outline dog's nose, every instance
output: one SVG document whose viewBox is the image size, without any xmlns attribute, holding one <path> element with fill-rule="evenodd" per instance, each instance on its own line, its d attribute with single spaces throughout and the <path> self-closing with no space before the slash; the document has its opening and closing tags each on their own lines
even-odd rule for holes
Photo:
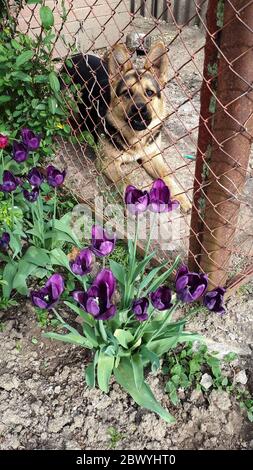
<svg viewBox="0 0 253 470">
<path fill-rule="evenodd" d="M 148 114 L 148 112 L 147 107 L 145 103 L 139 102 L 141 103 L 135 103 L 131 108 L 131 114 L 136 116 L 140 115 L 144 117 Z"/>
</svg>

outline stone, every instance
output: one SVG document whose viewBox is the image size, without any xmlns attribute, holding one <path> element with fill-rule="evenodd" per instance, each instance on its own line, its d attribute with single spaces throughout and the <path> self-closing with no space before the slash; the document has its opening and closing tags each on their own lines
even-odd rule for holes
<svg viewBox="0 0 253 470">
<path fill-rule="evenodd" d="M 242 370 L 236 374 L 234 378 L 234 380 L 237 384 L 238 383 L 245 385 L 246 384 L 248 380 L 245 370 Z"/>
<path fill-rule="evenodd" d="M 201 387 L 202 385 L 207 391 L 211 386 L 212 388 L 213 382 L 212 378 L 209 374 L 205 373 L 204 375 L 203 373 L 200 383 Z"/>
</svg>

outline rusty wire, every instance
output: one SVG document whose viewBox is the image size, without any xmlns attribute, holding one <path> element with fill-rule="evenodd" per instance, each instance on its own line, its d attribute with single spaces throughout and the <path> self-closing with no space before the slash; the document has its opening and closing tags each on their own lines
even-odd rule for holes
<svg viewBox="0 0 253 470">
<path fill-rule="evenodd" d="M 105 0 L 65 1 L 66 15 L 65 21 L 61 16 L 61 1 L 46 1 L 57 17 L 53 57 L 61 57 L 63 67 L 64 61 L 72 56 L 73 52 L 96 53 L 101 57 L 105 50 L 109 51 L 113 43 L 124 43 L 126 34 L 130 31 L 144 33 L 144 37 L 153 37 L 164 41 L 168 54 L 170 67 L 168 83 L 163 91 L 166 95 L 167 110 L 163 135 L 164 144 L 162 148 L 157 148 L 157 154 L 162 154 L 168 166 L 168 174 L 173 174 L 181 193 L 185 193 L 193 205 L 193 211 L 198 220 L 200 229 L 196 232 L 189 215 L 180 214 L 183 229 L 178 234 L 178 239 L 183 245 L 186 258 L 188 249 L 198 269 L 202 269 L 201 256 L 206 255 L 212 261 L 214 269 L 223 270 L 225 280 L 231 276 L 231 270 L 236 274 L 239 284 L 248 279 L 253 259 L 253 232 L 252 227 L 253 195 L 245 194 L 245 184 L 238 187 L 233 179 L 235 168 L 243 174 L 244 183 L 250 185 L 250 167 L 245 158 L 246 165 L 240 163 L 240 156 L 233 156 L 224 149 L 224 145 L 242 135 L 251 143 L 253 138 L 251 125 L 253 109 L 245 122 L 240 122 L 235 115 L 230 112 L 231 106 L 240 105 L 240 100 L 251 96 L 253 79 L 248 80 L 246 76 L 241 76 L 236 66 L 246 55 L 252 53 L 253 44 L 242 50 L 230 61 L 221 46 L 222 35 L 230 26 L 239 24 L 253 34 L 252 29 L 243 15 L 252 6 L 253 1 L 233 0 L 226 2 L 225 9 L 229 7 L 233 10 L 233 15 L 221 25 L 217 20 L 215 29 L 211 32 L 203 11 L 208 7 L 208 0 L 191 0 L 188 17 L 183 24 L 178 24 L 178 7 L 186 3 L 179 0 L 161 2 L 163 5 L 153 18 L 154 6 L 152 1 Z M 79 144 L 67 143 L 60 138 L 63 158 L 81 178 L 94 188 L 94 178 L 99 178 L 100 182 L 94 190 L 99 193 L 99 186 L 103 185 L 103 195 L 110 194 L 111 199 L 122 198 L 122 190 L 116 185 L 108 180 L 86 155 L 86 146 Z M 208 37 L 216 51 L 218 62 L 222 61 L 234 76 L 240 79 L 246 89 L 241 93 L 224 104 L 217 95 L 214 83 L 220 83 L 222 79 L 220 67 L 208 76 L 203 76 L 203 61 L 200 57 L 205 53 L 205 37 Z M 209 164 L 206 153 L 199 145 L 198 136 L 199 126 L 204 126 L 212 146 L 216 146 L 230 162 L 230 166 L 217 178 L 215 166 Z M 17 24 L 22 31 L 28 34 L 39 34 L 40 27 L 37 5 L 23 5 L 18 13 Z M 203 244 L 203 237 L 209 232 L 215 239 L 217 228 L 221 238 L 216 240 L 218 246 L 222 248 L 224 243 L 221 234 L 226 232 L 227 228 L 231 228 L 231 233 L 226 240 L 226 249 L 229 254 L 229 262 L 225 267 L 212 258 L 213 251 Z M 219 118 L 219 113 L 223 113 L 236 127 L 237 130 L 219 141 L 213 131 L 213 122 Z M 215 102 L 216 108 L 208 117 L 202 116 L 200 99 L 201 89 L 204 85 Z M 205 167 L 209 175 L 207 179 L 197 176 L 194 162 L 187 161 L 184 154 L 186 148 L 190 148 Z M 196 186 L 205 206 L 212 207 L 213 213 L 217 215 L 218 226 L 214 228 L 210 226 L 203 207 L 197 202 L 196 193 L 193 201 L 192 192 Z M 232 202 L 236 199 L 238 207 L 238 218 L 234 221 L 229 219 L 222 211 L 224 201 Z M 214 180 L 226 199 L 214 203 L 212 194 L 207 191 Z M 93 193 L 84 195 L 80 187 L 73 187 L 73 180 L 69 188 L 82 199 L 92 206 Z M 198 248 L 193 252 L 189 246 L 189 235 L 198 241 Z M 124 173 L 124 177 L 130 177 L 141 169 L 130 167 L 128 173 Z M 188 67 L 196 74 L 195 83 L 191 86 Z M 188 126 L 185 109 L 188 105 L 188 115 L 195 114 Z M 77 117 L 72 112 L 72 118 L 75 122 L 78 131 L 80 124 Z M 179 61 L 175 54 L 178 47 L 183 57 Z M 168 253 L 160 250 L 159 257 L 168 258 Z M 62 34 L 68 37 L 63 44 Z M 92 38 L 89 29 L 93 23 Z M 149 18 L 141 17 L 144 12 Z M 228 282 L 234 287 L 233 279 Z M 98 153 L 97 160 L 102 159 Z M 171 48 L 174 54 L 171 58 Z M 167 18 L 166 22 L 161 18 Z"/>
</svg>

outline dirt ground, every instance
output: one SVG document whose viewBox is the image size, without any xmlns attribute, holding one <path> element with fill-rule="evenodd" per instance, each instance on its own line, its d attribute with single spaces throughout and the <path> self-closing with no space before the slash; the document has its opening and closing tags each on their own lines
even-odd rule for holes
<svg viewBox="0 0 253 470">
<path fill-rule="evenodd" d="M 253 448 L 253 426 L 249 422 L 234 397 L 222 391 L 214 391 L 205 394 L 192 390 L 186 394 L 181 394 L 182 404 L 178 407 L 172 406 L 164 389 L 165 378 L 160 372 L 155 376 L 149 376 L 149 382 L 156 395 L 177 419 L 177 423 L 171 426 L 149 411 L 140 409 L 120 388 L 115 382 L 111 384 L 110 394 L 106 395 L 96 389 L 89 390 L 83 380 L 84 365 L 89 361 L 89 352 L 80 348 L 48 340 L 42 337 L 43 330 L 39 327 L 31 304 L 28 300 L 11 312 L 0 313 L 0 321 L 3 326 L 0 335 L 0 449 L 109 449 L 113 443 L 108 433 L 112 426 L 119 437 L 115 448 L 122 449 L 242 449 Z M 231 298 L 228 304 L 228 313 L 222 318 L 212 314 L 203 315 L 189 325 L 189 329 L 199 331 L 213 341 L 218 341 L 218 347 L 222 354 L 239 347 L 240 358 L 234 366 L 237 373 L 242 370 L 246 372 L 249 387 L 253 392 L 252 346 L 252 323 L 253 299 L 247 294 Z M 230 347 L 224 345 L 228 336 L 230 340 Z"/>
</svg>

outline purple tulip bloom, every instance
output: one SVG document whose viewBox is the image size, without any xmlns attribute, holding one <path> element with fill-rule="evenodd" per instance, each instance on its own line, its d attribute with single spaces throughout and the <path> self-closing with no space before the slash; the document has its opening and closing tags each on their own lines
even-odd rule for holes
<svg viewBox="0 0 253 470">
<path fill-rule="evenodd" d="M 21 182 L 20 178 L 15 177 L 10 171 L 5 170 L 3 174 L 3 184 L 0 184 L 0 191 L 5 192 L 10 192 L 15 191 L 18 186 Z"/>
<path fill-rule="evenodd" d="M 199 299 L 204 293 L 207 287 L 208 283 L 208 276 L 205 274 L 200 274 L 189 271 L 186 265 L 182 265 L 179 269 L 176 276 L 176 289 L 178 298 L 183 302 L 190 303 Z"/>
<path fill-rule="evenodd" d="M 83 249 L 85 250 L 81 250 L 75 259 L 76 260 L 70 261 L 70 267 L 73 273 L 77 275 L 83 276 L 91 272 L 92 264 L 92 253 L 90 249 Z"/>
<path fill-rule="evenodd" d="M 116 282 L 113 273 L 107 269 L 103 269 L 97 276 L 92 285 L 87 291 L 77 291 L 73 292 L 73 297 L 85 311 L 93 316 L 97 320 L 107 320 L 113 317 L 116 313 L 116 306 L 111 303 L 111 298 L 115 290 Z"/>
<path fill-rule="evenodd" d="M 171 298 L 172 298 L 171 291 L 167 286 L 160 286 L 158 289 L 153 292 L 150 293 L 150 296 L 151 302 L 154 308 L 161 311 L 166 310 L 172 307 Z"/>
<path fill-rule="evenodd" d="M 0 238 L 0 251 L 4 253 L 5 252 L 7 252 L 9 245 L 10 241 L 10 237 L 9 233 L 5 232 L 4 232 Z"/>
<path fill-rule="evenodd" d="M 52 309 L 55 305 L 59 299 L 64 290 L 64 280 L 60 274 L 53 274 L 47 281 L 44 287 L 37 291 L 31 291 L 31 298 L 34 305 L 42 309 Z"/>
<path fill-rule="evenodd" d="M 2 134 L 0 134 L 0 149 L 4 149 L 8 144 L 9 142 L 8 137 Z"/>
<path fill-rule="evenodd" d="M 35 167 L 31 169 L 27 176 L 27 179 L 31 185 L 31 186 L 36 187 L 40 187 L 44 179 L 43 175 L 40 172 L 36 167 Z"/>
<path fill-rule="evenodd" d="M 98 257 L 103 257 L 108 255 L 114 250 L 116 242 L 116 234 L 114 234 L 110 236 L 102 227 L 97 225 L 93 225 L 92 228 L 92 244 L 91 248 L 95 255 L 100 256 Z"/>
<path fill-rule="evenodd" d="M 129 212 L 133 214 L 138 214 L 146 211 L 148 207 L 149 203 L 149 196 L 147 191 L 142 191 L 133 186 L 129 185 L 126 189 L 125 194 L 125 202 L 127 205 Z"/>
<path fill-rule="evenodd" d="M 226 289 L 221 287 L 218 287 L 206 293 L 203 300 L 204 305 L 208 308 L 208 310 L 215 312 L 219 314 L 223 314 L 227 311 L 226 310 L 224 306 L 224 295 L 226 291 Z"/>
<path fill-rule="evenodd" d="M 25 189 L 23 190 L 23 194 L 25 198 L 28 202 L 33 203 L 38 199 L 39 193 L 39 188 L 34 187 L 31 191 L 29 191 Z"/>
<path fill-rule="evenodd" d="M 16 162 L 21 163 L 27 160 L 29 152 L 29 151 L 26 145 L 22 142 L 14 141 L 13 144 L 13 158 Z"/>
<path fill-rule="evenodd" d="M 134 301 L 132 307 L 132 311 L 135 315 L 136 319 L 139 321 L 144 321 L 148 319 L 148 315 L 147 310 L 149 305 L 149 301 L 145 296 Z"/>
<path fill-rule="evenodd" d="M 34 132 L 27 128 L 25 128 L 21 130 L 21 134 L 23 142 L 27 148 L 29 150 L 34 151 L 38 149 L 40 145 L 41 137 L 40 135 L 36 135 Z"/>
<path fill-rule="evenodd" d="M 150 205 L 149 207 L 152 212 L 161 213 L 165 212 L 169 212 L 179 207 L 179 202 L 176 200 L 171 200 L 170 190 L 163 180 L 157 179 L 153 184 L 149 194 L 150 200 Z"/>
<path fill-rule="evenodd" d="M 62 172 L 52 165 L 51 165 L 47 167 L 47 181 L 49 185 L 55 188 L 56 187 L 60 186 L 64 181 L 66 173 L 65 170 L 63 171 Z"/>
</svg>

